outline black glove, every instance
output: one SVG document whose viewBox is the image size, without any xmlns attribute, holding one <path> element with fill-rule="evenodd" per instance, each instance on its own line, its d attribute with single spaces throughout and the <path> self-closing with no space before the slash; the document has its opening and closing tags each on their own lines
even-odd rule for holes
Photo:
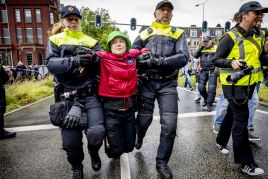
<svg viewBox="0 0 268 179">
<path fill-rule="evenodd" d="M 163 64 L 164 64 L 164 58 L 162 57 L 156 58 L 151 55 L 149 59 L 147 58 L 148 59 L 144 58 L 140 58 L 137 62 L 138 62 L 138 65 L 147 67 L 160 66 Z"/>
<path fill-rule="evenodd" d="M 153 55 L 148 51 L 149 52 L 146 52 L 142 54 L 137 57 L 137 62 L 140 67 L 152 67 L 155 62 L 154 59 Z"/>
<path fill-rule="evenodd" d="M 83 54 L 85 55 L 80 55 L 73 57 L 73 59 L 76 65 L 78 66 L 85 67 L 89 67 L 92 63 L 92 54 Z"/>
<path fill-rule="evenodd" d="M 74 104 L 68 113 L 64 120 L 62 125 L 64 126 L 62 127 L 69 128 L 74 128 L 78 126 L 79 124 L 79 122 L 81 118 L 81 108 L 79 104 Z"/>
<path fill-rule="evenodd" d="M 78 55 L 91 54 L 92 56 L 93 52 L 90 48 L 89 48 L 82 46 L 83 47 L 78 47 L 74 53 L 76 56 Z"/>
<path fill-rule="evenodd" d="M 142 55 L 137 56 L 137 61 L 139 64 L 139 62 L 147 60 L 153 58 L 152 54 L 148 51 L 147 52 L 140 54 Z"/>
</svg>

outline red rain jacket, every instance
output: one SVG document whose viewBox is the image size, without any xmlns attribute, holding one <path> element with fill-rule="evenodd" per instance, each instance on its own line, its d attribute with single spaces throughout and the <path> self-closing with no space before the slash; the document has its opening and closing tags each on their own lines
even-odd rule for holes
<svg viewBox="0 0 268 179">
<path fill-rule="evenodd" d="M 137 87 L 137 82 L 136 61 L 136 57 L 149 49 L 143 49 L 139 50 L 135 49 L 131 49 L 122 56 L 118 56 L 110 52 L 105 51 L 97 52 L 96 53 L 100 58 L 101 63 L 100 72 L 100 79 L 99 83 L 98 94 L 101 96 L 116 98 L 127 98 L 131 96 L 136 93 Z"/>
</svg>

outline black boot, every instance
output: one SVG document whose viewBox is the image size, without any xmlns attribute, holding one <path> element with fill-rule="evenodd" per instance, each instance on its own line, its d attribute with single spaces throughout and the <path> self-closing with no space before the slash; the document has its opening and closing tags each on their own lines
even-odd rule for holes
<svg viewBox="0 0 268 179">
<path fill-rule="evenodd" d="M 73 167 L 72 171 L 73 169 L 73 175 L 72 179 L 83 179 L 84 178 L 83 169 L 83 165 L 77 167 Z"/>
<path fill-rule="evenodd" d="M 212 111 L 212 105 L 209 105 L 208 103 L 207 107 L 207 111 L 210 112 Z"/>
<path fill-rule="evenodd" d="M 138 136 L 135 144 L 135 147 L 138 151 L 142 146 L 143 142 L 143 138 L 139 137 Z"/>
<path fill-rule="evenodd" d="M 6 131 L 3 129 L 1 130 L 0 131 L 0 140 L 3 139 L 7 139 L 12 138 L 16 136 L 16 132 L 10 132 Z"/>
<path fill-rule="evenodd" d="M 166 164 L 158 164 L 157 162 L 156 166 L 156 170 L 166 179 L 172 179 L 173 177 L 172 173 L 168 165 Z"/>
<path fill-rule="evenodd" d="M 99 171 L 101 168 L 101 160 L 99 156 L 98 152 L 96 153 L 90 153 L 91 159 L 91 164 L 94 171 Z"/>
</svg>

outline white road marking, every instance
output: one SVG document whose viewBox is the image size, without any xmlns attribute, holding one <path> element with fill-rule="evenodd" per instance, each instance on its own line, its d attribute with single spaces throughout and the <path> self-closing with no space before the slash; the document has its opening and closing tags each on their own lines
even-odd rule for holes
<svg viewBox="0 0 268 179">
<path fill-rule="evenodd" d="M 213 112 L 202 112 L 186 113 L 178 114 L 178 118 L 184 118 L 193 117 L 208 116 L 212 116 L 216 114 L 216 111 L 211 111 Z M 156 114 L 153 118 L 153 120 L 160 120 L 160 116 L 158 115 L 157 117 Z"/>
<path fill-rule="evenodd" d="M 10 128 L 6 128 L 6 130 L 14 132 L 19 132 L 32 131 L 39 130 L 54 129 L 59 127 L 53 126 L 52 124 L 48 124 L 46 125 L 42 125 L 28 126 L 16 127 Z M 210 116 L 214 116 L 216 113 L 216 111 L 211 111 L 213 112 L 202 112 L 184 113 L 178 114 L 178 118 L 184 118 L 195 117 Z M 153 118 L 153 120 L 160 120 L 160 116 L 159 115 L 155 115 Z M 268 114 L 268 112 L 259 110 L 256 111 L 264 114 Z"/>
<path fill-rule="evenodd" d="M 178 89 L 192 93 L 197 93 L 195 91 L 191 91 L 187 89 L 181 87 L 177 87 L 177 89 Z M 263 113 L 264 114 L 268 114 L 268 112 L 262 110 L 258 110 L 257 108 L 256 112 Z M 219 100 L 221 98 L 217 97 L 215 99 Z"/>
<path fill-rule="evenodd" d="M 130 169 L 129 164 L 128 154 L 126 153 L 125 153 L 121 155 L 120 158 L 120 167 L 121 175 L 121 179 L 131 179 Z"/>
<path fill-rule="evenodd" d="M 18 127 L 8 128 L 4 128 L 8 131 L 13 132 L 18 132 L 33 131 L 40 130 L 55 129 L 60 127 L 53 126 L 52 124 L 46 124 L 48 125 L 43 125 L 27 126 Z"/>
<path fill-rule="evenodd" d="M 257 109 L 256 112 L 259 112 L 264 114 L 268 114 L 268 112 L 260 110 Z"/>
</svg>

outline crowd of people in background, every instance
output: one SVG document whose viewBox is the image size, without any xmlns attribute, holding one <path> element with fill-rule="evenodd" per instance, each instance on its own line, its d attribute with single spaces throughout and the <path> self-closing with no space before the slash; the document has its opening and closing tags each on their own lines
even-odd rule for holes
<svg viewBox="0 0 268 179">
<path fill-rule="evenodd" d="M 47 78 L 49 75 L 49 73 L 45 65 L 38 65 L 34 63 L 30 65 L 26 65 L 19 61 L 17 65 L 13 66 L 8 65 L 4 67 L 9 77 L 9 81 L 8 82 L 9 84 L 13 84 L 15 82 L 21 82 L 27 80 L 39 80 Z"/>
</svg>

